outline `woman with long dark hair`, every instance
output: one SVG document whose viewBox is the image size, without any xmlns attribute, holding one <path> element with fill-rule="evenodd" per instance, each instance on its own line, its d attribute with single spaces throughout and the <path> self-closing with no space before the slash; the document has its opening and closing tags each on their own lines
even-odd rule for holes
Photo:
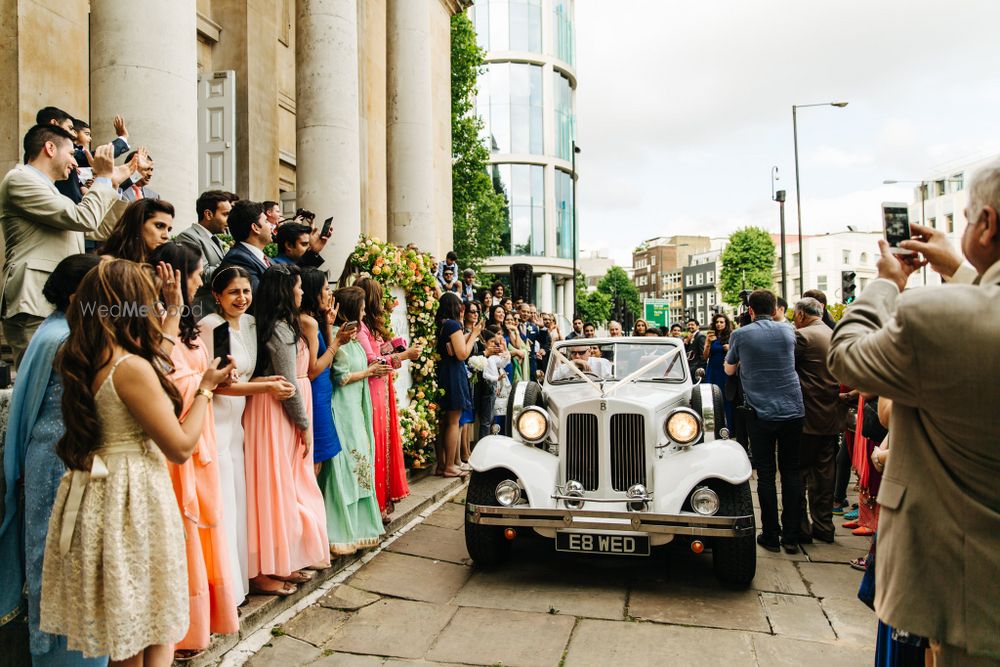
<svg viewBox="0 0 1000 667">
<path fill-rule="evenodd" d="M 724 397 L 728 377 L 724 370 L 724 361 L 729 349 L 729 342 L 733 329 L 733 324 L 729 317 L 722 313 L 717 313 L 711 320 L 712 324 L 707 334 L 702 358 L 707 359 L 705 382 L 718 386 Z M 723 399 L 727 425 L 731 431 L 734 427 L 733 401 Z"/>
<path fill-rule="evenodd" d="M 73 295 L 85 275 L 101 261 L 97 256 L 81 254 L 67 257 L 60 261 L 46 281 L 43 291 L 46 300 L 55 305 L 55 310 L 41 325 L 31 339 L 20 364 L 11 399 L 6 434 L 6 452 L 4 515 L 0 530 L 0 561 L 7 564 L 0 572 L 0 618 L 14 618 L 22 600 L 22 590 L 27 593 L 28 625 L 31 655 L 36 664 L 55 664 L 83 667 L 99 667 L 107 664 L 107 657 L 85 658 L 77 651 L 68 650 L 65 637 L 51 635 L 39 630 L 43 558 L 50 516 L 60 482 L 67 469 L 56 453 L 56 444 L 65 432 L 61 407 L 63 393 L 61 376 L 53 367 L 55 356 L 69 334 L 66 313 Z M 23 488 L 23 503 L 18 493 Z"/>
<path fill-rule="evenodd" d="M 312 389 L 313 440 L 314 444 L 313 455 L 314 472 L 318 475 L 322 464 L 340 452 L 342 447 L 335 428 L 332 411 L 332 383 L 330 368 L 341 345 L 349 342 L 350 338 L 343 331 L 336 337 L 331 331 L 337 312 L 327 278 L 326 273 L 314 268 L 303 268 L 301 274 L 303 296 L 300 311 L 300 324 L 309 349 L 310 363 L 309 375 Z"/>
<path fill-rule="evenodd" d="M 213 405 L 208 403 L 208 414 L 193 456 L 182 464 L 168 464 L 184 523 L 188 569 L 190 606 L 190 623 L 187 635 L 175 646 L 181 658 L 208 647 L 211 633 L 226 634 L 238 631 L 239 625 L 236 603 L 243 586 L 238 582 L 239 571 L 233 571 L 230 558 L 232 553 L 226 537 L 223 520 L 223 504 Z M 211 361 L 190 308 L 191 298 L 202 284 L 201 254 L 190 246 L 176 242 L 168 242 L 157 248 L 148 259 L 156 266 L 170 267 L 174 275 L 161 286 L 161 294 L 168 310 L 163 327 L 173 369 L 169 376 L 182 398 L 182 420 L 195 401 L 202 376 L 208 369 Z"/>
<path fill-rule="evenodd" d="M 211 358 L 215 356 L 214 343 L 216 329 L 223 325 L 228 331 L 230 356 L 237 369 L 231 383 L 216 390 L 213 402 L 214 419 L 223 512 L 222 516 L 232 571 L 243 587 L 233 590 L 236 604 L 241 605 L 249 591 L 249 579 L 247 533 L 247 509 L 244 446 L 245 435 L 242 422 L 248 396 L 267 392 L 280 401 L 295 394 L 295 386 L 280 376 L 252 378 L 257 360 L 256 324 L 254 317 L 246 312 L 253 301 L 249 273 L 241 267 L 230 265 L 214 272 L 210 288 L 219 312 L 205 317 L 198 323 L 201 341 Z"/>
<path fill-rule="evenodd" d="M 455 293 L 444 293 L 441 298 L 436 316 L 438 334 L 436 349 L 441 358 L 438 367 L 438 383 L 445 393 L 440 402 L 444 430 L 442 438 L 442 451 L 437 464 L 437 473 L 446 477 L 464 477 L 469 473 L 454 463 L 458 456 L 461 414 L 472 409 L 471 391 L 465 362 L 472 352 L 473 342 L 483 330 L 483 323 L 478 320 L 467 334 L 463 328 L 464 308 L 460 298 Z"/>
<path fill-rule="evenodd" d="M 154 250 L 168 241 L 175 213 L 174 207 L 168 202 L 160 199 L 140 199 L 129 204 L 102 247 L 98 250 L 98 254 L 144 263 Z"/>
<path fill-rule="evenodd" d="M 369 362 L 363 348 L 357 340 L 357 335 L 365 315 L 365 291 L 353 285 L 339 290 L 333 295 L 338 306 L 335 334 L 348 336 L 350 340 L 339 348 L 334 361 L 333 372 L 334 387 L 332 405 L 335 425 L 342 449 L 340 453 L 325 461 L 321 468 L 319 479 L 326 505 L 326 516 L 331 552 L 336 555 L 347 555 L 360 549 L 375 546 L 384 531 L 375 491 L 374 454 L 374 437 L 369 382 L 370 377 L 387 375 L 392 367 L 379 361 Z"/>
<path fill-rule="evenodd" d="M 296 584 L 310 580 L 313 575 L 308 569 L 328 567 L 329 557 L 323 500 L 312 465 L 313 456 L 311 420 L 312 404 L 308 346 L 301 333 L 299 313 L 303 294 L 297 266 L 277 264 L 265 270 L 255 295 L 258 342 L 257 376 L 280 375 L 296 386 L 296 394 L 281 401 L 266 393 L 250 397 L 244 416 L 248 514 L 249 571 L 252 588 L 271 594 L 290 595 L 297 590 Z"/>
<path fill-rule="evenodd" d="M 372 405 L 375 454 L 375 487 L 383 522 L 388 523 L 390 514 L 394 511 L 394 503 L 409 495 L 396 404 L 396 397 L 392 372 L 382 376 L 373 376 L 368 379 Z M 397 370 L 403 362 L 418 359 L 423 349 L 418 346 L 411 346 L 401 352 L 394 352 L 391 341 L 393 337 L 386 323 L 386 313 L 383 306 L 384 293 L 380 284 L 366 276 L 356 283 L 366 294 L 364 316 L 356 339 L 365 351 L 368 362 L 379 361 Z"/>
<path fill-rule="evenodd" d="M 518 319 L 512 312 L 508 312 L 505 317 L 502 330 L 512 358 L 511 367 L 508 372 L 512 386 L 523 379 L 529 379 L 530 371 L 527 344 L 521 337 L 518 325 Z"/>
<path fill-rule="evenodd" d="M 171 644 L 184 636 L 190 623 L 185 562 L 185 535 L 165 458 L 178 466 L 190 458 L 201 438 L 213 390 L 233 369 L 212 364 L 200 379 L 195 397 L 181 422 L 182 398 L 164 371 L 172 363 L 161 347 L 165 339 L 155 308 L 156 290 L 148 272 L 134 262 L 114 260 L 102 262 L 84 277 L 67 312 L 70 334 L 56 361 L 63 380 L 63 412 L 66 431 L 55 449 L 70 472 L 62 478 L 51 516 L 44 557 L 40 624 L 43 631 L 66 636 L 68 647 L 89 656 L 108 655 L 114 663 L 169 665 L 173 658 Z M 163 282 L 177 281 L 175 272 L 157 269 Z M 93 314 L 135 311 L 136 315 L 113 317 Z"/>
</svg>

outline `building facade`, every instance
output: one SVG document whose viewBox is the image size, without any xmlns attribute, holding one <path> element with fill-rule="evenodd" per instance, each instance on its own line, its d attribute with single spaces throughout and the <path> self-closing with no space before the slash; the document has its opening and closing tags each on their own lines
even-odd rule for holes
<svg viewBox="0 0 1000 667">
<path fill-rule="evenodd" d="M 634 271 L 633 280 L 642 300 L 653 299 L 666 299 L 670 301 L 670 312 L 672 322 L 680 319 L 684 312 L 683 289 L 683 268 L 688 265 L 690 257 L 694 254 L 708 251 L 711 246 L 711 238 L 702 236 L 672 236 L 654 238 L 645 241 L 633 251 L 633 263 Z"/>
<path fill-rule="evenodd" d="M 961 240 L 967 225 L 965 210 L 968 204 L 968 185 L 977 169 L 984 167 L 1000 159 L 997 154 L 977 159 L 958 161 L 943 165 L 933 171 L 922 181 L 913 188 L 913 199 L 908 205 L 910 221 L 921 223 L 945 233 L 956 250 L 961 254 Z M 909 282 L 909 286 L 942 284 L 940 275 L 931 270 L 925 269 L 912 275 Z"/>
<path fill-rule="evenodd" d="M 486 64 L 478 80 L 476 112 L 484 122 L 484 137 L 491 149 L 491 168 L 494 181 L 501 184 L 509 206 L 509 226 L 501 241 L 505 254 L 486 260 L 483 271 L 488 273 L 507 274 L 512 264 L 531 263 L 534 273 L 535 300 L 539 308 L 572 317 L 574 299 L 572 277 L 574 245 L 573 202 L 573 152 L 575 137 L 575 94 L 576 90 L 574 0 L 478 0 L 469 11 L 477 32 L 479 46 L 486 52 Z"/>
<path fill-rule="evenodd" d="M 96 143 L 113 139 L 112 117 L 125 116 L 133 144 L 147 147 L 156 164 L 152 187 L 177 208 L 174 230 L 179 232 L 195 220 L 194 202 L 201 190 L 217 188 L 231 190 L 248 199 L 281 201 L 287 213 L 300 206 L 334 219 L 334 234 L 324 253 L 330 273 L 337 276 L 361 232 L 403 244 L 413 243 L 439 257 L 451 247 L 450 16 L 468 7 L 468 0 L 207 0 L 137 0 L 127 6 L 107 0 L 24 0 L 3 3 L 0 25 L 5 45 L 0 70 L 9 87 L 9 102 L 0 113 L 0 158 L 7 169 L 20 161 L 20 141 L 40 107 L 54 105 L 90 122 Z"/>
<path fill-rule="evenodd" d="M 818 289 L 827 295 L 828 304 L 838 303 L 842 300 L 841 285 L 841 271 L 854 271 L 856 275 L 857 297 L 877 275 L 875 264 L 879 257 L 877 241 L 883 236 L 880 232 L 866 232 L 845 231 L 811 236 L 803 236 L 803 251 L 805 258 L 803 269 L 805 289 L 799 283 L 799 271 L 798 236 L 786 239 L 789 260 L 787 267 L 789 294 L 786 299 L 790 305 L 794 304 L 805 290 Z M 772 275 L 776 294 L 781 292 L 780 247 L 777 235 L 772 235 L 778 251 Z"/>
<path fill-rule="evenodd" d="M 733 316 L 734 309 L 723 301 L 719 286 L 720 282 L 721 254 L 725 246 L 725 239 L 720 243 L 713 238 L 713 249 L 705 252 L 692 254 L 689 259 L 689 264 L 683 268 L 683 311 L 674 318 L 675 321 L 695 317 L 703 328 L 709 326 L 711 317 L 719 312 Z"/>
</svg>

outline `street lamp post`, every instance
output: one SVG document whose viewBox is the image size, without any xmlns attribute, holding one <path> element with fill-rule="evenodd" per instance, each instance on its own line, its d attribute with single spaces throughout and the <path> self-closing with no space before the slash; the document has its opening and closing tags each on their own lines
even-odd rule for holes
<svg viewBox="0 0 1000 667">
<path fill-rule="evenodd" d="M 824 106 L 831 106 L 841 108 L 847 107 L 848 102 L 826 102 L 801 105 L 792 105 L 794 154 L 796 189 L 796 199 L 798 226 L 799 276 L 799 282 L 800 294 L 805 289 L 804 280 L 804 263 L 802 233 L 800 183 L 798 149 L 797 134 L 797 109 L 802 108 Z"/>
<path fill-rule="evenodd" d="M 786 230 L 785 221 L 785 190 L 779 190 L 775 191 L 775 182 L 780 179 L 778 175 L 778 167 L 773 165 L 771 174 L 772 196 L 772 200 L 778 202 L 779 206 L 781 261 L 781 293 L 783 298 L 788 299 L 789 297 L 787 285 Z M 801 263 L 801 253 L 800 255 L 800 265 Z"/>
<path fill-rule="evenodd" d="M 569 313 L 570 322 L 574 319 L 576 314 L 577 274 L 577 265 L 578 255 L 577 238 L 578 234 L 577 227 L 577 201 L 576 188 L 577 184 L 576 161 L 576 155 L 581 152 L 574 139 L 572 142 L 571 165 L 572 189 L 572 223 L 573 227 L 572 242 L 572 292 L 573 312 Z"/>
</svg>

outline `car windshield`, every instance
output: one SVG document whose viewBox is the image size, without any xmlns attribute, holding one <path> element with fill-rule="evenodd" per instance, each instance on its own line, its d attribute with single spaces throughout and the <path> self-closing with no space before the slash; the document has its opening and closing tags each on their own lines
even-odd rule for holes
<svg viewBox="0 0 1000 667">
<path fill-rule="evenodd" d="M 555 347 L 566 359 L 553 354 L 548 368 L 547 381 L 556 384 L 583 383 L 584 379 L 569 366 L 574 365 L 590 379 L 596 381 L 619 381 L 654 362 L 660 360 L 636 378 L 637 381 L 680 382 L 685 381 L 685 356 L 681 347 L 681 353 L 675 353 L 679 346 L 669 343 L 628 341 L 618 342 L 596 341 L 592 343 L 576 344 L 572 341 Z M 663 360 L 663 355 L 669 355 L 669 359 Z"/>
</svg>

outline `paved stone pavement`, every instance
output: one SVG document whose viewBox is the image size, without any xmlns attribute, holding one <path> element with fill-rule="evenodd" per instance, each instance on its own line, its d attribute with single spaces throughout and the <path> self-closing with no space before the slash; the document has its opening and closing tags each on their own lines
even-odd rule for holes
<svg viewBox="0 0 1000 667">
<path fill-rule="evenodd" d="M 272 630 L 273 639 L 246 663 L 255 667 L 303 665 L 322 667 L 400 667 L 416 665 L 493 665 L 533 667 L 580 667 L 635 663 L 660 665 L 709 664 L 776 666 L 783 665 L 855 666 L 873 664 L 876 617 L 855 597 L 861 576 L 845 562 L 867 551 L 868 542 L 838 527 L 835 545 L 804 545 L 805 552 L 792 556 L 758 550 L 758 571 L 750 590 L 729 590 L 714 581 L 709 554 L 697 556 L 681 543 L 660 549 L 647 559 L 584 557 L 558 553 L 542 538 L 518 536 L 513 559 L 501 569 L 483 570 L 471 565 L 464 544 L 462 495 L 457 496 L 389 546 L 347 580 L 289 622 Z"/>
</svg>

